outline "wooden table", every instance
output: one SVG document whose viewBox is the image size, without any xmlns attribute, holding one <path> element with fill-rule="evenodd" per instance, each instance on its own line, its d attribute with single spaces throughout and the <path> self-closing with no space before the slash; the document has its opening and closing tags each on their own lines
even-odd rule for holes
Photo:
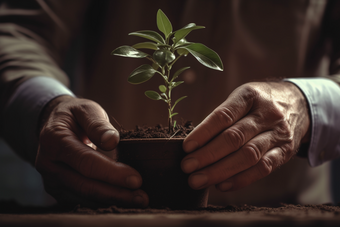
<svg viewBox="0 0 340 227">
<path fill-rule="evenodd" d="M 126 209 L 113 207 L 104 209 L 94 210 L 79 207 L 68 213 L 49 213 L 43 214 L 39 213 L 33 214 L 26 210 L 25 213 L 4 213 L 0 214 L 0 226 L 33 226 L 37 227 L 42 226 L 46 227 L 63 226 L 111 226 L 146 226 L 150 227 L 157 226 L 193 226 L 197 227 L 204 226 L 303 226 L 340 226 L 340 206 L 317 205 L 311 206 L 289 205 L 284 205 L 275 208 L 248 206 L 237 207 L 232 206 L 226 207 L 211 207 L 207 209 L 192 211 L 179 211 L 162 209 L 158 210 L 154 209 Z"/>
</svg>

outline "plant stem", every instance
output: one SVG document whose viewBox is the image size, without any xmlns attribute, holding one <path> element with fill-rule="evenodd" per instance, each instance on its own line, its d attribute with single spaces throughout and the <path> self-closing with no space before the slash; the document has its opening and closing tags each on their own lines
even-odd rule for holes
<svg viewBox="0 0 340 227">
<path fill-rule="evenodd" d="M 168 121 L 168 130 L 170 134 L 172 130 L 172 113 L 171 108 L 172 110 L 171 99 L 171 93 L 172 87 L 170 83 L 169 84 L 170 74 L 170 69 L 171 71 L 170 67 L 166 67 L 167 71 L 167 82 L 166 80 L 168 91 L 168 110 L 169 114 Z"/>
</svg>

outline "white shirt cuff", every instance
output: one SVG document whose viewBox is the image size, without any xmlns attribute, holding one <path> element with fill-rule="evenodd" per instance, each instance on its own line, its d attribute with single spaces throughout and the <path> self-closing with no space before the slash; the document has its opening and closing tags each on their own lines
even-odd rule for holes
<svg viewBox="0 0 340 227">
<path fill-rule="evenodd" d="M 39 76 L 31 78 L 21 84 L 15 91 L 11 97 L 4 110 L 3 116 L 4 116 L 2 124 L 1 133 L 9 144 L 19 155 L 33 164 L 34 164 L 38 146 L 38 139 L 37 130 L 40 113 L 46 104 L 53 99 L 62 95 L 67 95 L 74 96 L 74 94 L 64 85 L 58 81 L 52 78 Z"/>
<path fill-rule="evenodd" d="M 314 167 L 319 165 L 327 161 L 335 159 L 340 156 L 340 86 L 331 80 L 324 78 L 290 78 L 283 81 L 288 81 L 293 83 L 302 91 L 306 98 L 310 109 L 311 117 L 311 139 L 308 151 L 308 159 L 311 166 Z"/>
</svg>

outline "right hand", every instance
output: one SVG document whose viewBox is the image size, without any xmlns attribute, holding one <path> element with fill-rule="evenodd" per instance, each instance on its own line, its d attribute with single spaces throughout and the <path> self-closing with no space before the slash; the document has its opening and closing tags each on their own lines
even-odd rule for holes
<svg viewBox="0 0 340 227">
<path fill-rule="evenodd" d="M 105 151 L 113 150 L 117 145 L 119 141 L 119 133 L 110 123 L 106 112 L 96 103 L 90 100 L 74 98 L 69 96 L 61 96 L 51 101 L 49 105 L 54 107 L 50 110 L 47 106 L 47 117 L 40 132 L 39 147 L 36 159 L 36 168 L 41 174 L 43 178 L 46 191 L 57 199 L 60 203 L 93 205 L 104 204 L 110 205 L 146 207 L 148 204 L 148 197 L 144 191 L 138 189 L 142 183 L 142 179 L 139 173 L 134 169 L 122 163 L 116 161 L 97 151 L 97 147 Z"/>
</svg>

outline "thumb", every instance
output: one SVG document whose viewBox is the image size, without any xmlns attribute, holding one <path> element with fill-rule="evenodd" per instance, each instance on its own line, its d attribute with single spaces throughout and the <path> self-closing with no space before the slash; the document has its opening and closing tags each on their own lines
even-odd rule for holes
<svg viewBox="0 0 340 227">
<path fill-rule="evenodd" d="M 119 132 L 112 126 L 106 113 L 104 109 L 98 104 L 92 101 L 84 99 L 78 99 L 79 103 L 73 106 L 72 111 L 77 122 L 84 131 L 86 135 L 95 145 L 101 149 L 106 151 L 113 150 L 117 145 L 119 141 Z"/>
</svg>

